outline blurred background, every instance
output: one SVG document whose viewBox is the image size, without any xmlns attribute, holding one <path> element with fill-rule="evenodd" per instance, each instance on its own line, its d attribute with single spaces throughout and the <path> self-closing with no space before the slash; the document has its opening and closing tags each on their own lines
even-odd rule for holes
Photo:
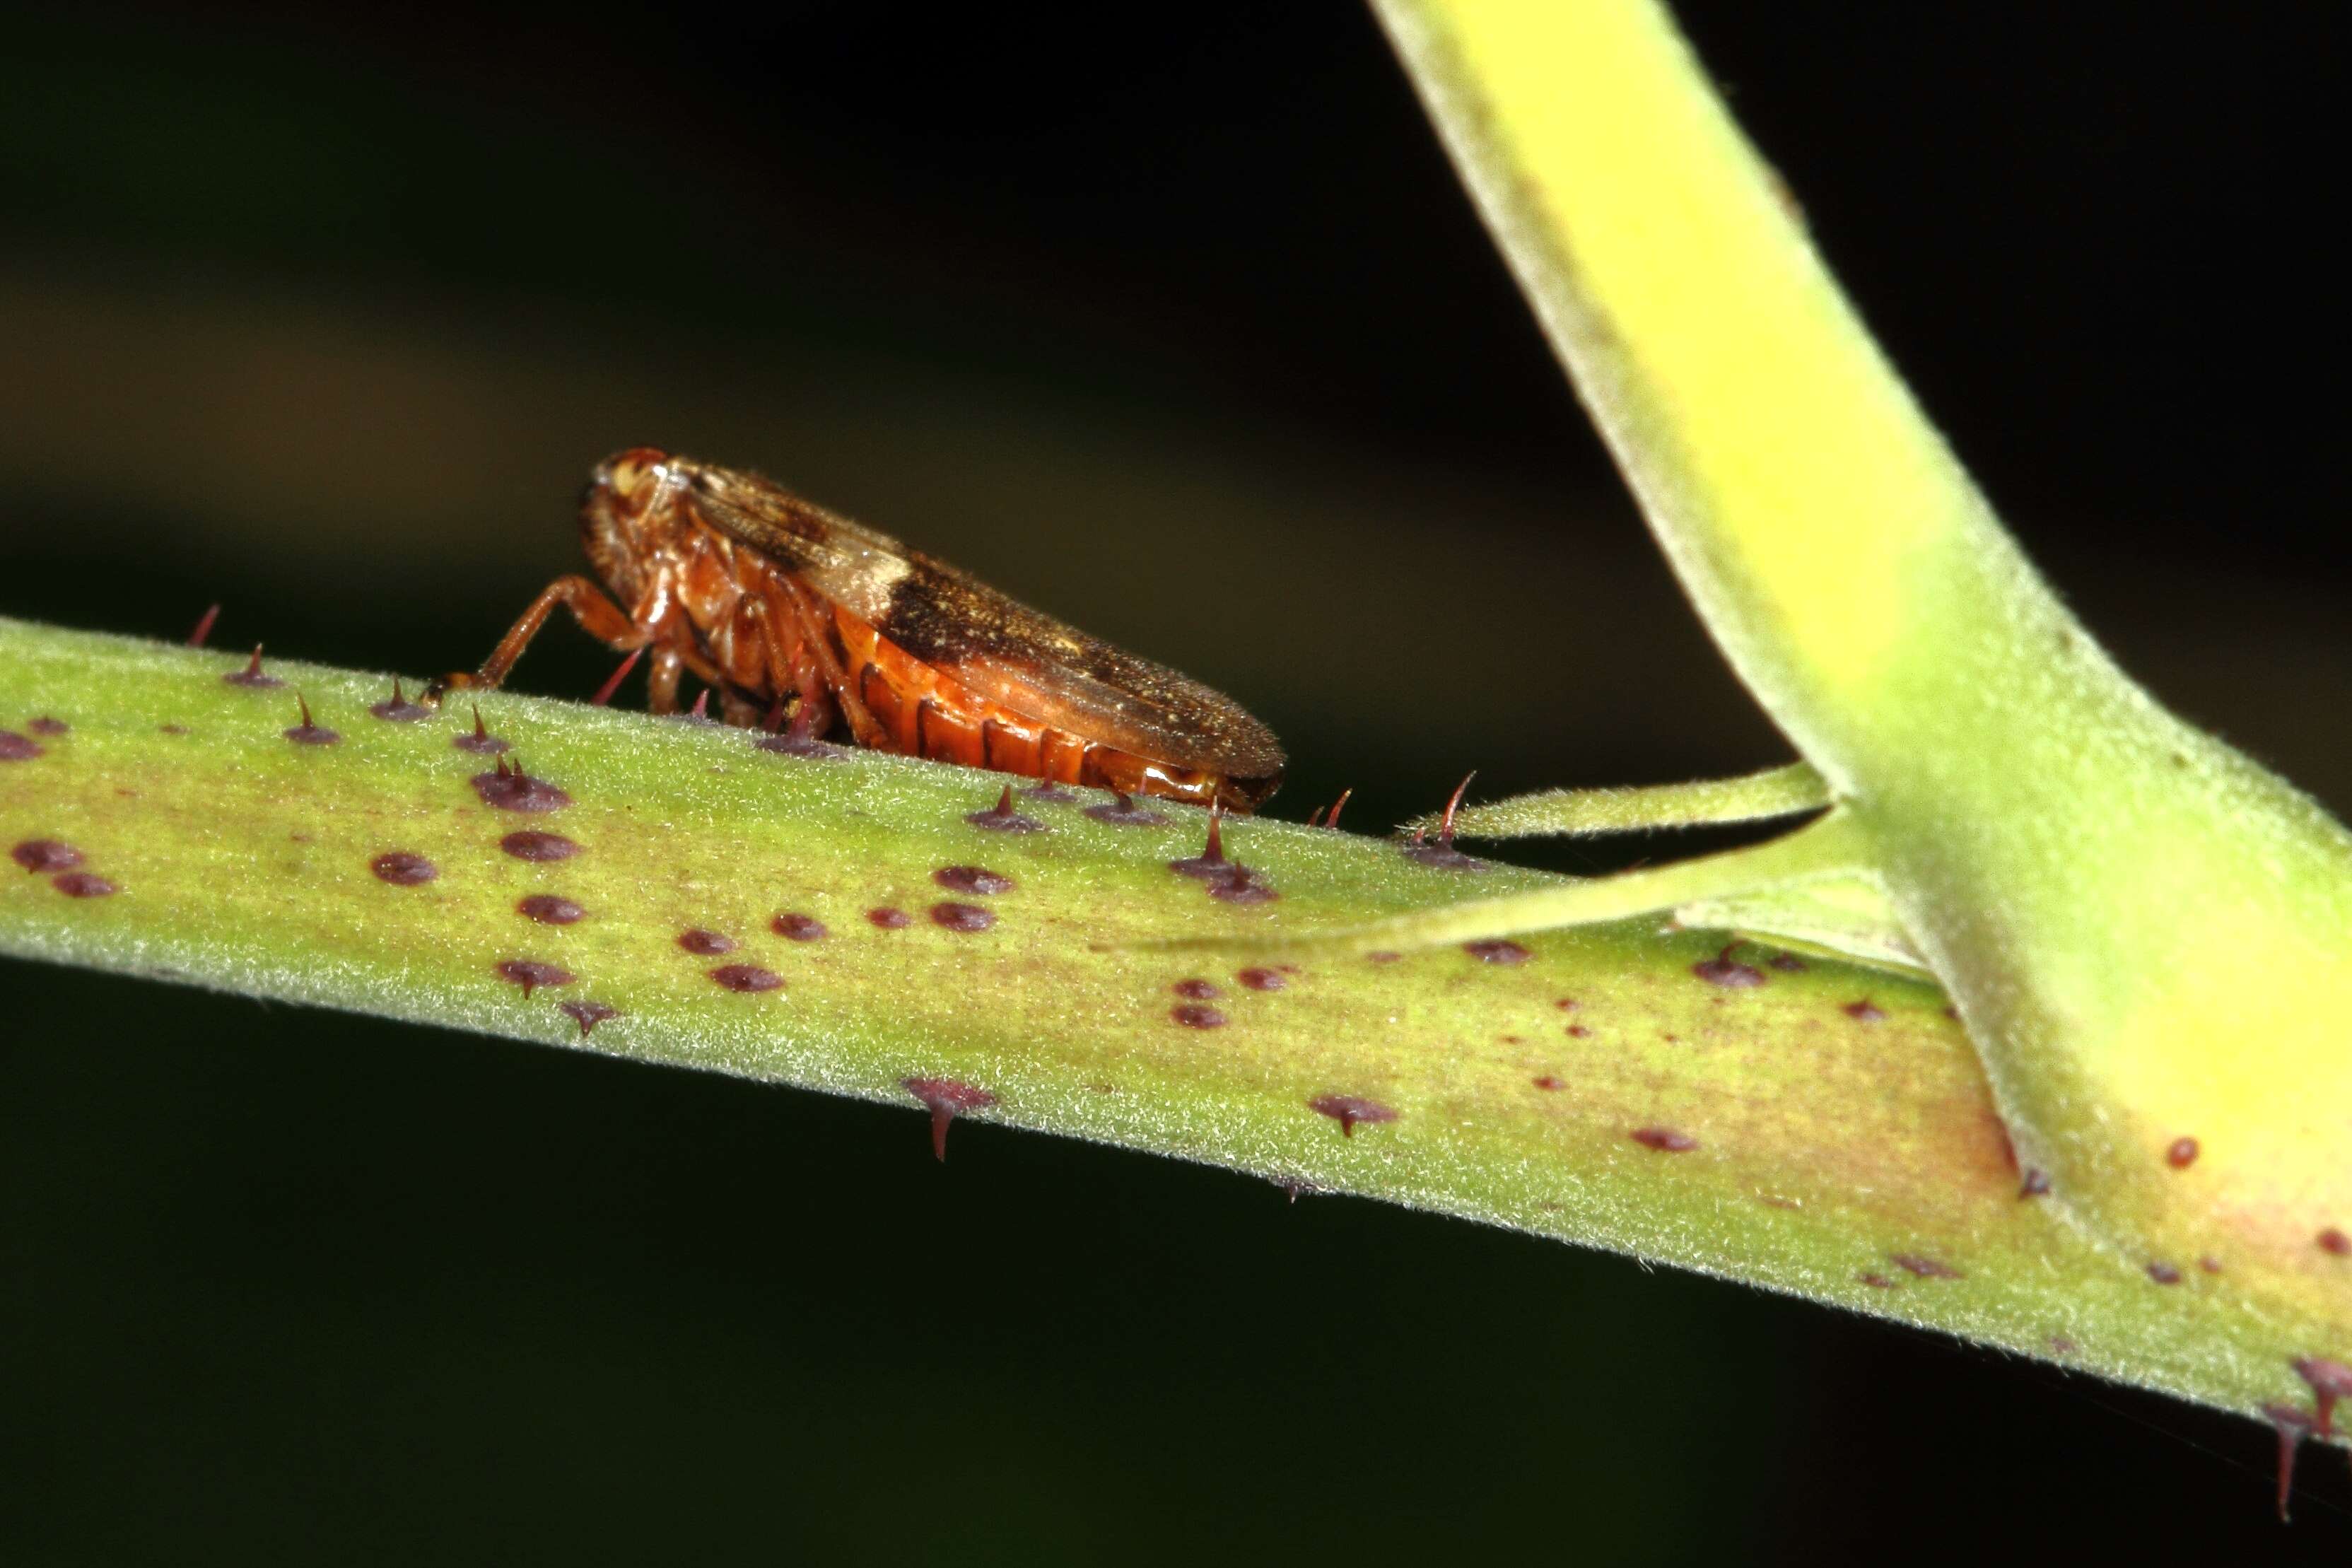
<svg viewBox="0 0 2352 1568">
<path fill-rule="evenodd" d="M 572 500 L 597 457 L 641 442 L 760 468 L 1095 632 L 1231 690 L 1289 742 L 1288 816 L 1353 785 L 1362 830 L 1431 806 L 1473 766 L 1479 793 L 1697 776 L 1787 758 L 1685 610 L 1367 17 L 1357 5 L 1007 8 L 865 2 L 726 9 L 488 6 L 461 20 L 363 8 L 82 5 L 6 14 L 0 105 L 0 614 L 167 637 L 223 600 L 218 643 L 419 674 L 475 661 L 546 578 L 578 567 Z M 940 1169 L 917 1117 L 792 1091 L 10 963 L 0 974 L 0 1556 L 10 1562 L 703 1560 L 757 1552 L 818 1562 L 1834 1561 L 1914 1548 L 2343 1555 L 2352 1497 L 2341 1455 L 2314 1455 L 2291 1531 L 2270 1521 L 2267 1430 L 1799 1303 L 1513 1236 L 1115 1152 L 969 1126 Z M 2177 708 L 2352 810 L 2346 481 L 2328 346 L 2343 336 L 2340 261 L 2305 214 L 2333 189 L 2340 41 L 2300 6 L 2178 19 L 2135 5 L 1691 4 L 1684 21 L 1873 323 L 2028 546 L 2123 660 Z M 560 627 L 522 665 L 521 689 L 581 695 L 608 660 Z M 1521 857 L 1590 870 L 1656 848 L 1637 844 Z"/>
</svg>

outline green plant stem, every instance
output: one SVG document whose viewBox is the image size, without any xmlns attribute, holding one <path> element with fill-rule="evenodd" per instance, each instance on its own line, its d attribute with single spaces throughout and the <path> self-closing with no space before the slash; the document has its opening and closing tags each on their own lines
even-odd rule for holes
<svg viewBox="0 0 2352 1568">
<path fill-rule="evenodd" d="M 1106 797 L 1013 803 L 1043 830 L 1021 835 L 972 825 L 1003 784 L 995 776 L 868 754 L 811 761 L 759 751 L 745 732 L 494 693 L 480 712 L 531 777 L 561 786 L 572 803 L 540 814 L 499 809 L 474 786 L 494 760 L 457 749 L 471 713 L 380 720 L 387 678 L 271 664 L 283 687 L 226 684 L 242 658 L 0 621 L 0 728 L 26 740 L 0 767 L 0 952 L 720 1071 L 908 1105 L 967 1103 L 964 1115 L 1223 1165 L 1297 1188 L 1360 1194 L 1623 1251 L 1983 1341 L 2228 1405 L 2292 1396 L 2272 1330 L 2214 1304 L 2201 1280 L 2166 1293 L 2020 1188 L 1981 1072 L 1934 987 L 1830 963 L 1806 965 L 1643 921 L 1379 962 L 1327 952 L 1261 973 L 1139 945 L 1180 935 L 1318 929 L 1366 914 L 1442 908 L 1466 886 L 1529 891 L 1576 885 L 1532 872 L 1424 867 L 1390 842 L 1263 820 L 1227 823 L 1227 847 L 1281 896 L 1255 906 L 1222 903 L 1167 864 L 1202 849 L 1202 814 L 1168 806 L 1164 826 L 1113 826 L 1084 814 Z M 502 846 L 515 832 L 559 833 L 580 847 L 563 860 L 521 859 Z M 938 874 L 964 866 L 1011 879 L 993 894 L 941 887 Z M 711 976 L 727 964 L 770 970 L 780 990 L 730 991 Z M 950 930 L 929 913 L 950 901 L 988 909 L 987 930 Z M 520 912 L 532 897 L 569 899 L 582 917 L 551 926 Z M 824 937 L 796 942 L 773 926 L 780 914 L 821 921 Z M 300 742 L 297 691 L 335 744 Z M 58 876 L 103 877 L 111 893 L 73 897 Z M 560 967 L 526 994 L 510 963 Z M 690 931 L 731 940 L 725 954 L 682 948 Z M 614 1009 L 583 1034 L 564 1003 Z M 913 917 L 902 930 L 869 922 L 885 907 Z M 394 853 L 431 862 L 431 880 L 392 862 Z"/>
<path fill-rule="evenodd" d="M 1948 989 L 1984 1060 L 2023 1159 L 2049 1173 L 2053 1203 L 2116 1257 L 2270 1327 L 2279 1358 L 2352 1363 L 2352 1178 L 2343 1108 L 2352 1104 L 2352 836 L 2285 783 L 2167 713 L 2117 668 L 2037 576 L 1838 290 L 1786 185 L 1748 145 L 1662 6 L 1652 0 L 1377 0 L 1433 119 L 1686 591 L 1736 669 L 1854 823 L 1900 929 Z M 1529 927 L 1563 916 L 1559 894 L 1523 901 Z M 1508 929 L 1490 904 L 1480 928 Z"/>
<path fill-rule="evenodd" d="M 1471 838 L 1505 838 L 1549 836 L 1578 837 L 1642 830 L 1759 821 L 1822 809 L 1832 804 L 1828 784 L 1809 763 L 1794 763 L 1733 778 L 1646 786 L 1537 792 L 1484 805 L 1464 806 L 1454 814 L 1451 826 L 1457 836 Z M 1425 835 L 1438 832 L 1447 825 L 1441 811 L 1408 822 L 1403 828 Z"/>
</svg>

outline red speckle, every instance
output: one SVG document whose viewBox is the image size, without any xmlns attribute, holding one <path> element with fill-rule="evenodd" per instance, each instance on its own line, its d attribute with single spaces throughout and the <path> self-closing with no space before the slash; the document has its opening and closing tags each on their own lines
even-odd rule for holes
<svg viewBox="0 0 2352 1568">
<path fill-rule="evenodd" d="M 772 929 L 779 935 L 796 942 L 812 942 L 821 940 L 827 935 L 827 928 L 820 921 L 804 914 L 787 912 L 776 915 L 772 921 Z"/>
<path fill-rule="evenodd" d="M 537 894 L 523 898 L 517 903 L 517 912 L 539 923 L 561 926 L 575 923 L 585 916 L 584 909 L 571 899 L 552 894 Z"/>
<path fill-rule="evenodd" d="M 932 1144 L 936 1159 L 944 1162 L 948 1129 L 957 1114 L 993 1107 L 997 1102 L 996 1097 L 986 1089 L 956 1079 L 940 1078 L 911 1078 L 902 1080 L 902 1086 L 931 1112 Z"/>
<path fill-rule="evenodd" d="M 561 835 L 530 829 L 508 834 L 500 839 L 500 847 L 506 854 L 522 860 L 538 863 L 554 862 L 570 858 L 581 852 L 581 845 Z"/>
<path fill-rule="evenodd" d="M 1245 989 L 1260 992 L 1280 991 L 1286 988 L 1287 981 L 1284 974 L 1276 970 L 1254 967 L 1237 972 L 1235 981 Z"/>
<path fill-rule="evenodd" d="M 13 731 L 0 730 L 0 762 L 14 762 L 33 760 L 46 754 L 46 749 L 26 736 Z"/>
<path fill-rule="evenodd" d="M 1174 994 L 1195 1000 L 1215 1000 L 1223 994 L 1220 989 L 1207 979 L 1194 977 L 1183 979 L 1173 984 L 1171 988 Z"/>
<path fill-rule="evenodd" d="M 783 978 L 772 971 L 757 965 L 738 963 L 716 967 L 709 971 L 709 977 L 723 988 L 739 993 L 761 993 L 781 989 L 784 984 Z"/>
<path fill-rule="evenodd" d="M 34 735 L 52 738 L 64 735 L 69 731 L 70 726 L 66 722 L 50 716 L 44 715 L 35 718 L 28 722 L 26 728 Z"/>
<path fill-rule="evenodd" d="M 158 727 L 159 732 L 176 736 L 184 735 L 189 732 L 184 726 L 175 723 L 164 723 Z"/>
<path fill-rule="evenodd" d="M 2322 1250 L 2333 1256 L 2340 1257 L 2352 1255 L 2352 1237 L 2348 1237 L 2342 1229 L 2332 1226 L 2322 1230 L 2316 1236 L 2316 1243 Z"/>
<path fill-rule="evenodd" d="M 2180 1282 L 2182 1276 L 2179 1268 L 2168 1263 L 2158 1260 L 2146 1264 L 2146 1272 L 2152 1280 L 2160 1285 L 2170 1286 Z"/>
<path fill-rule="evenodd" d="M 1692 1151 L 1699 1146 L 1696 1139 L 1675 1129 L 1653 1126 L 1634 1129 L 1627 1135 L 1633 1141 L 1654 1151 L 1666 1152 L 1680 1152 Z"/>
<path fill-rule="evenodd" d="M 572 800 L 565 792 L 551 784 L 529 776 L 519 763 L 510 768 L 501 757 L 493 772 L 474 775 L 469 782 L 482 802 L 498 809 L 523 813 L 544 813 L 571 805 Z"/>
<path fill-rule="evenodd" d="M 677 945 L 689 953 L 706 956 L 720 955 L 733 952 L 738 945 L 734 940 L 720 933 L 697 928 L 680 931 L 676 940 Z"/>
<path fill-rule="evenodd" d="M 496 964 L 496 972 L 503 978 L 520 986 L 527 999 L 536 988 L 572 984 L 575 978 L 572 973 L 555 965 L 534 960 L 509 959 Z"/>
<path fill-rule="evenodd" d="M 1765 984 L 1766 976 L 1759 970 L 1733 960 L 1731 956 L 1739 944 L 1736 943 L 1725 948 L 1713 958 L 1691 965 L 1691 972 L 1699 978 L 1711 984 L 1728 988 L 1750 988 Z"/>
<path fill-rule="evenodd" d="M 222 680 L 226 683 L 255 689 L 273 689 L 284 685 L 280 679 L 263 671 L 261 668 L 262 646 L 257 644 L 253 649 L 247 667 L 223 674 Z"/>
<path fill-rule="evenodd" d="M 1402 953 L 1393 951 L 1381 950 L 1367 952 L 1365 956 L 1368 962 L 1377 964 L 1393 963 L 1401 960 Z"/>
<path fill-rule="evenodd" d="M 885 906 L 868 910 L 866 913 L 866 919 L 877 929 L 891 931 L 903 929 L 911 923 L 911 919 L 906 912 L 896 908 Z"/>
<path fill-rule="evenodd" d="M 1895 1288 L 1896 1282 L 1889 1278 L 1874 1272 L 1865 1272 L 1857 1276 L 1858 1281 L 1871 1288 L 1884 1289 Z"/>
<path fill-rule="evenodd" d="M 1532 1081 L 1534 1086 L 1546 1091 L 1555 1091 L 1562 1089 L 1567 1087 L 1565 1081 L 1554 1076 L 1547 1074 L 1534 1078 Z"/>
<path fill-rule="evenodd" d="M 1360 1123 L 1381 1123 L 1395 1121 L 1398 1113 L 1394 1110 L 1372 1100 L 1352 1096 L 1328 1094 L 1309 1100 L 1309 1107 L 1318 1113 L 1339 1121 L 1344 1136 L 1351 1137 L 1353 1127 Z"/>
<path fill-rule="evenodd" d="M 2166 1152 L 2167 1163 L 2175 1170 L 2183 1170 L 2194 1163 L 2200 1154 L 2200 1143 L 2195 1138 L 2184 1136 L 2174 1141 Z"/>
<path fill-rule="evenodd" d="M 992 896 L 1011 890 L 1016 885 L 1012 878 L 981 868 L 965 866 L 943 867 L 934 871 L 932 880 L 942 889 L 984 896 Z"/>
<path fill-rule="evenodd" d="M 1843 1005 L 1841 1010 L 1849 1017 L 1862 1023 L 1874 1023 L 1884 1021 L 1887 1015 L 1872 1001 L 1867 998 Z"/>
<path fill-rule="evenodd" d="M 1045 824 L 1017 813 L 1013 805 L 1011 786 L 1003 787 L 997 804 L 990 808 L 966 815 L 964 821 L 984 830 L 1021 834 L 1045 831 Z"/>
<path fill-rule="evenodd" d="M 488 732 L 477 705 L 473 710 L 474 728 L 470 733 L 461 733 L 452 738 L 452 747 L 477 754 L 497 756 L 510 750 L 509 742 Z"/>
<path fill-rule="evenodd" d="M 996 922 L 996 916 L 992 911 L 976 905 L 949 901 L 932 904 L 928 916 L 933 923 L 948 930 L 960 932 L 975 932 L 987 930 Z"/>
<path fill-rule="evenodd" d="M 2223 1272 L 2223 1265 L 2220 1259 L 2210 1255 L 2204 1255 L 2200 1258 L 2199 1264 L 2201 1270 L 2210 1275 L 2218 1275 Z"/>
<path fill-rule="evenodd" d="M 2327 1358 L 2308 1357 L 2294 1359 L 2290 1364 L 2314 1391 L 2316 1414 L 2315 1430 L 2322 1436 L 2333 1436 L 2333 1415 L 2336 1401 L 2352 1394 L 2352 1366 Z"/>
<path fill-rule="evenodd" d="M 384 882 L 396 886 L 416 886 L 430 882 L 439 875 L 436 865 L 425 857 L 406 852 L 387 852 L 375 857 L 370 863 L 373 874 Z"/>
<path fill-rule="evenodd" d="M 11 858 L 28 873 L 49 874 L 70 869 L 82 864 L 85 858 L 79 850 L 63 842 L 51 840 L 27 840 L 17 843 L 11 850 Z"/>
<path fill-rule="evenodd" d="M 1114 826 L 1149 826 L 1164 825 L 1168 819 L 1161 814 L 1139 805 L 1132 796 L 1116 792 L 1113 802 L 1100 804 L 1086 808 L 1084 815 L 1096 821 Z"/>
<path fill-rule="evenodd" d="M 1793 953 L 1778 952 L 1768 961 L 1769 967 L 1784 973 L 1795 973 L 1806 971 L 1808 965 Z"/>
<path fill-rule="evenodd" d="M 1897 1254 L 1890 1256 L 1890 1260 L 1903 1269 L 1917 1278 L 1956 1279 L 1965 1278 L 1962 1272 L 1937 1258 L 1922 1255 Z"/>
<path fill-rule="evenodd" d="M 392 695 L 388 700 L 371 705 L 369 711 L 379 720 L 402 722 L 415 721 L 430 716 L 434 710 L 407 700 L 400 680 L 396 676 L 394 680 Z"/>
<path fill-rule="evenodd" d="M 2053 1352 L 2063 1355 L 2074 1354 L 2078 1348 L 2075 1342 L 2070 1337 L 2061 1334 L 2053 1334 L 2048 1337 L 2047 1343 Z"/>
<path fill-rule="evenodd" d="M 1464 952 L 1482 963 L 1509 966 L 1524 964 L 1532 956 L 1529 951 L 1515 942 L 1500 939 L 1474 942 L 1464 944 Z"/>
<path fill-rule="evenodd" d="M 1588 1026 L 1580 1025 L 1569 1025 L 1564 1032 L 1570 1037 L 1581 1038 L 1589 1037 L 1591 1031 Z"/>
<path fill-rule="evenodd" d="M 1049 781 L 1024 788 L 1021 793 L 1024 798 L 1045 804 L 1074 804 L 1081 798 L 1077 794 L 1055 782 Z"/>
<path fill-rule="evenodd" d="M 2276 1510 L 2279 1521 L 2283 1523 L 2289 1521 L 2289 1504 L 2297 1454 L 2301 1441 L 2313 1430 L 2313 1418 L 2296 1407 L 2273 1403 L 2261 1405 L 2262 1412 L 2274 1426 L 2277 1440 L 2276 1479 Z"/>
<path fill-rule="evenodd" d="M 83 871 L 68 871 L 52 877 L 51 885 L 59 893 L 74 898 L 96 898 L 110 896 L 118 890 L 116 884 L 104 877 Z"/>
<path fill-rule="evenodd" d="M 2021 1200 L 2046 1195 L 2052 1191 L 2052 1180 L 2046 1172 L 2037 1166 L 2023 1170 L 2018 1195 Z"/>
<path fill-rule="evenodd" d="M 1176 1023 L 1188 1028 L 1211 1029 L 1223 1026 L 1227 1021 L 1225 1016 L 1216 1008 L 1197 1003 L 1181 1004 L 1171 1009 L 1170 1016 Z"/>
<path fill-rule="evenodd" d="M 573 1018 L 579 1026 L 582 1038 L 587 1037 L 596 1025 L 620 1016 L 619 1010 L 602 1003 L 592 1001 L 568 1001 L 559 1005 L 560 1010 Z"/>
<path fill-rule="evenodd" d="M 1565 1011 L 1577 1011 L 1580 1005 L 1577 999 L 1570 997 L 1559 997 L 1554 1004 L 1559 1010 Z"/>
</svg>

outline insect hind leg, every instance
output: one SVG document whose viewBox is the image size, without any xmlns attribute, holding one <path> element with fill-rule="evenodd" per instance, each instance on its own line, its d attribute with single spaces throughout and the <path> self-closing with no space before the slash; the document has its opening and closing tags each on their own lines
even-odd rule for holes
<svg viewBox="0 0 2352 1568">
<path fill-rule="evenodd" d="M 475 672 L 455 672 L 429 682 L 423 698 L 429 706 L 452 689 L 488 689 L 497 688 L 558 605 L 567 609 L 580 627 L 618 651 L 628 652 L 646 646 L 652 637 L 608 596 L 599 584 L 581 574 L 568 574 L 555 579 L 533 600 Z"/>
</svg>

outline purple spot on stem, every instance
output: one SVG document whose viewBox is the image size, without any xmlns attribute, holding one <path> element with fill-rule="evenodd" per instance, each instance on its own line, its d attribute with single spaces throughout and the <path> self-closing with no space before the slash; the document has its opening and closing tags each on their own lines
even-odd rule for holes
<svg viewBox="0 0 2352 1568">
<path fill-rule="evenodd" d="M 536 988 L 568 985 L 574 983 L 575 977 L 569 972 L 556 965 L 534 960 L 510 959 L 499 962 L 495 967 L 500 977 L 520 986 L 527 999 Z"/>
<path fill-rule="evenodd" d="M 405 887 L 421 885 L 433 881 L 438 875 L 437 868 L 432 861 L 422 856 L 405 852 L 387 852 L 375 857 L 370 863 L 373 875 L 388 884 Z"/>
<path fill-rule="evenodd" d="M 1765 977 L 1760 971 L 1733 960 L 1731 955 L 1739 944 L 1736 943 L 1725 948 L 1713 958 L 1695 963 L 1691 972 L 1699 978 L 1711 984 L 1728 988 L 1750 988 L 1765 984 Z"/>
<path fill-rule="evenodd" d="M 519 763 L 510 769 L 501 757 L 493 772 L 474 775 L 469 783 L 484 804 L 501 810 L 534 814 L 555 810 L 572 805 L 571 796 L 551 783 L 527 775 Z"/>
<path fill-rule="evenodd" d="M 943 1078 L 911 1078 L 902 1080 L 902 1086 L 930 1112 L 934 1157 L 943 1163 L 949 1126 L 957 1114 L 993 1107 L 997 1102 L 996 1096 L 985 1089 L 960 1080 Z"/>
<path fill-rule="evenodd" d="M 500 840 L 500 848 L 509 856 L 528 862 L 543 863 L 565 860 L 581 852 L 581 845 L 562 835 L 534 830 L 520 830 L 505 835 Z"/>
<path fill-rule="evenodd" d="M 784 984 L 783 977 L 763 967 L 744 963 L 719 966 L 709 971 L 709 978 L 723 988 L 739 993 L 761 993 L 781 989 Z"/>
<path fill-rule="evenodd" d="M 71 869 L 82 864 L 85 858 L 79 850 L 63 841 L 45 840 L 24 840 L 13 847 L 11 858 L 29 874 L 50 874 Z"/>
<path fill-rule="evenodd" d="M 804 914 L 786 912 L 776 915 L 772 921 L 772 929 L 776 934 L 795 942 L 812 942 L 824 939 L 828 933 L 827 929 L 821 921 Z"/>
<path fill-rule="evenodd" d="M 1016 885 L 1012 878 L 982 868 L 966 866 L 950 866 L 934 870 L 932 880 L 942 889 L 984 896 L 992 896 L 1011 890 Z"/>
<path fill-rule="evenodd" d="M 559 1005 L 560 1010 L 573 1018 L 579 1026 L 582 1038 L 586 1038 L 596 1025 L 620 1016 L 618 1010 L 603 1003 L 593 1001 L 568 1001 Z"/>
<path fill-rule="evenodd" d="M 1308 1101 L 1309 1109 L 1339 1121 L 1343 1135 L 1351 1138 L 1353 1127 L 1359 1123 L 1372 1124 L 1393 1121 L 1398 1114 L 1394 1110 L 1373 1100 L 1353 1096 L 1328 1094 Z"/>
</svg>

